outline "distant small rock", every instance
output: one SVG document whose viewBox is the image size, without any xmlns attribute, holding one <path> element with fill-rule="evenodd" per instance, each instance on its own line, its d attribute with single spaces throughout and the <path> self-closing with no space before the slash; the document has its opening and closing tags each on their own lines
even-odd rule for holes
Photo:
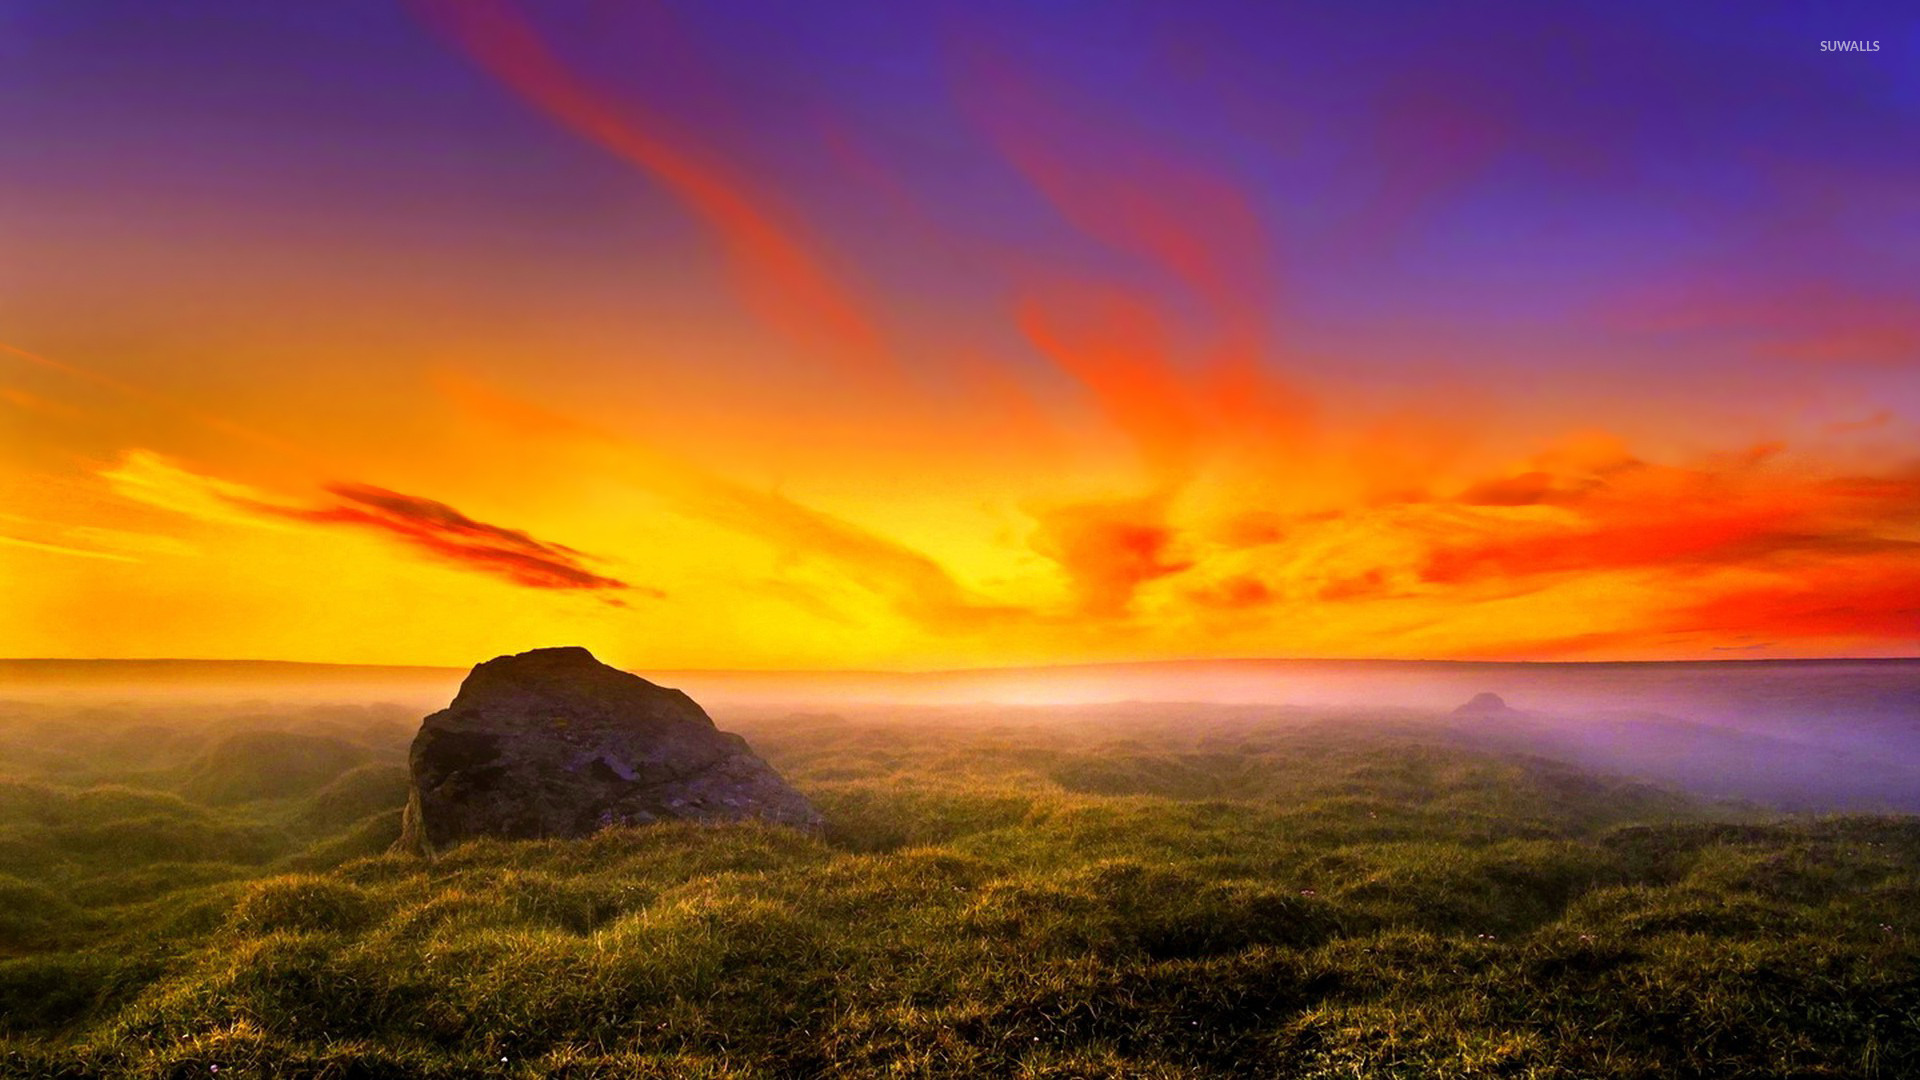
<svg viewBox="0 0 1920 1080">
<path fill-rule="evenodd" d="M 1476 695 L 1466 703 L 1453 709 L 1453 715 L 1460 716 L 1486 717 L 1516 715 L 1518 710 L 1511 709 L 1499 695 L 1489 692 L 1483 692 Z"/>
<path fill-rule="evenodd" d="M 448 708 L 425 718 L 410 753 L 411 785 L 398 849 L 427 854 L 473 837 L 536 838 L 584 836 L 607 826 L 646 824 L 670 820 L 722 821 L 755 818 L 815 831 L 824 825 L 819 813 L 736 735 L 720 731 L 691 697 L 598 662 L 585 648 L 565 646 L 500 657 L 475 666 Z"/>
</svg>

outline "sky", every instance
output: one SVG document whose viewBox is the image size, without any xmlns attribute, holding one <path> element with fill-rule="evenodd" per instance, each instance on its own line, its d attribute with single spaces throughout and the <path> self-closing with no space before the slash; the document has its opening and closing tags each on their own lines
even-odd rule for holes
<svg viewBox="0 0 1920 1080">
<path fill-rule="evenodd" d="M 1920 654 L 1920 21 L 1912 4 L 1040 2 L 335 0 L 330 4 L 5 0 L 0 29 L 0 656 L 243 658 L 458 665 L 541 645 L 578 644 L 633 668 L 914 669 L 1201 657 L 1350 657 L 1581 660 Z"/>
</svg>

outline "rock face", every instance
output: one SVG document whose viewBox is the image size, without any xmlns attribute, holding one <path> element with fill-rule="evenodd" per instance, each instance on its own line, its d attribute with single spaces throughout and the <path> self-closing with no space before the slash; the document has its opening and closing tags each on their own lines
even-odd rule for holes
<svg viewBox="0 0 1920 1080">
<path fill-rule="evenodd" d="M 490 660 L 473 668 L 449 707 L 425 718 L 410 752 L 411 786 L 398 848 L 427 854 L 472 837 L 538 838 L 582 836 L 608 826 L 676 820 L 717 821 L 757 818 L 810 830 L 823 827 L 819 813 L 736 735 L 721 731 L 689 696 L 600 663 L 585 648 L 546 648 Z"/>
<path fill-rule="evenodd" d="M 1517 715 L 1517 711 L 1512 709 L 1495 693 L 1483 692 L 1476 695 L 1466 703 L 1453 709 L 1453 715 L 1462 716 L 1496 717 Z"/>
</svg>

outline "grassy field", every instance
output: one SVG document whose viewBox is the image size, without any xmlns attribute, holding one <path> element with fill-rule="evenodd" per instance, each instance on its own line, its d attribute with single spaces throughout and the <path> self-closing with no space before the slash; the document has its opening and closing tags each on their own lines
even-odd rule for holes
<svg viewBox="0 0 1920 1080">
<path fill-rule="evenodd" d="M 822 809 L 831 825 L 823 839 L 753 825 L 613 830 L 580 842 L 472 843 L 434 861 L 388 855 L 405 792 L 404 752 L 419 713 L 395 708 L 62 709 L 9 704 L 0 732 L 0 1074 L 32 1076 L 663 1076 L 1911 1077 L 1920 1072 L 1920 819 L 1894 817 L 1784 818 L 1476 744 L 1421 718 L 1185 710 L 729 720 Z"/>
</svg>

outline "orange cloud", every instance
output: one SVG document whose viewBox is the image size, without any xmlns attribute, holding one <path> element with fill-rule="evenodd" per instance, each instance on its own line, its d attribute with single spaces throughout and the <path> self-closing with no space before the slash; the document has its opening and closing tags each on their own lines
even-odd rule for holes
<svg viewBox="0 0 1920 1080">
<path fill-rule="evenodd" d="M 1116 292 L 1093 295 L 1068 316 L 1062 310 L 1070 305 L 1024 302 L 1018 316 L 1020 328 L 1039 352 L 1086 387 L 1109 420 L 1133 440 L 1158 484 L 1184 481 L 1196 466 L 1204 420 L 1183 378 L 1167 362 L 1164 330 L 1151 307 Z"/>
<path fill-rule="evenodd" d="M 1295 435 L 1311 411 L 1305 397 L 1271 374 L 1278 350 L 1272 316 L 1280 294 L 1268 229 L 1239 187 L 1223 176 L 1173 159 L 1115 131 L 1099 130 L 1069 111 L 1005 59 L 976 50 L 963 65 L 960 96 L 969 114 L 1009 163 L 1075 229 L 1156 274 L 1153 290 L 1099 283 L 1087 275 L 1023 291 L 1017 314 L 1018 327 L 1044 357 L 1088 388 L 1109 419 L 1134 438 L 1162 481 L 1193 466 L 1201 443 L 1219 449 L 1241 441 L 1269 445 Z"/>
<path fill-rule="evenodd" d="M 1453 583 L 1492 578 L 1511 580 L 1545 574 L 1623 568 L 1673 566 L 1691 562 L 1740 562 L 1774 552 L 1832 542 L 1830 538 L 1800 531 L 1802 512 L 1786 505 L 1680 512 L 1650 520 L 1611 521 L 1595 525 L 1527 531 L 1517 536 L 1496 536 L 1483 541 L 1442 545 L 1429 559 L 1422 575 L 1428 582 Z"/>
<path fill-rule="evenodd" d="M 1521 506 L 1574 500 L 1590 491 L 1597 481 L 1590 479 L 1575 481 L 1572 486 L 1565 486 L 1561 478 L 1547 471 L 1533 470 L 1509 476 L 1475 482 L 1459 494 L 1458 501 L 1470 505 L 1493 506 Z"/>
<path fill-rule="evenodd" d="M 1525 471 L 1470 484 L 1455 501 L 1489 509 L 1437 539 L 1420 572 L 1426 582 L 1450 583 L 1615 569 L 1734 565 L 1793 555 L 1808 557 L 1908 549 L 1917 546 L 1908 533 L 1920 500 L 1913 476 L 1815 478 L 1769 466 L 1787 450 L 1781 442 L 1762 442 L 1689 468 L 1653 465 L 1635 458 L 1611 439 L 1589 437 L 1536 457 Z"/>
<path fill-rule="evenodd" d="M 1077 503 L 1033 512 L 1040 525 L 1033 541 L 1034 549 L 1054 560 L 1067 575 L 1076 597 L 1078 613 L 1085 616 L 1108 618 L 1124 615 L 1140 585 L 1192 568 L 1192 561 L 1172 556 L 1176 533 L 1166 522 L 1166 508 L 1162 497 Z"/>
<path fill-rule="evenodd" d="M 1920 642 L 1920 566 L 1910 554 L 1898 560 L 1857 560 L 1842 566 L 1826 567 L 1770 583 L 1736 589 L 1678 609 L 1667 616 L 1671 628 L 1718 634 L 1737 632 L 1781 637 Z"/>
<path fill-rule="evenodd" d="M 1272 586 L 1259 578 L 1251 575 L 1237 575 L 1192 591 L 1188 595 L 1193 602 L 1203 608 L 1231 611 L 1254 609 L 1268 605 L 1279 598 Z"/>
</svg>

